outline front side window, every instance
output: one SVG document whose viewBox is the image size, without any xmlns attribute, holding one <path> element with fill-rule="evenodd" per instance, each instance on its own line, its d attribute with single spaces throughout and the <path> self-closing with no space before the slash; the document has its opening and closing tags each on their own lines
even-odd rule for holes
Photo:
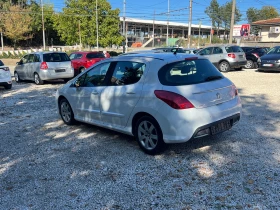
<svg viewBox="0 0 280 210">
<path fill-rule="evenodd" d="M 160 69 L 158 73 L 159 81 L 160 81 L 162 85 L 171 86 L 189 85 L 194 84 L 202 83 L 214 80 L 223 78 L 223 76 L 208 59 L 199 59 L 195 60 L 182 61 L 171 63 L 164 66 Z"/>
<path fill-rule="evenodd" d="M 105 77 L 110 66 L 110 63 L 104 63 L 97 66 L 96 66 L 84 74 L 77 80 L 79 85 L 79 86 L 88 87 L 102 86 L 105 85 Z M 77 82 L 76 83 L 77 85 Z"/>
<path fill-rule="evenodd" d="M 28 63 L 33 63 L 35 59 L 35 55 L 34 54 L 30 54 L 28 58 L 28 62 L 27 60 Z"/>
<path fill-rule="evenodd" d="M 123 85 L 128 85 L 137 83 L 141 78 L 145 70 L 146 65 L 143 63 L 134 62 L 126 61 L 121 61 L 117 63 L 112 76 L 110 80 L 110 85 L 116 86 Z"/>
<path fill-rule="evenodd" d="M 98 52 L 96 53 L 90 53 L 85 56 L 89 59 L 96 58 L 105 58 L 105 56 L 102 52 Z"/>
<path fill-rule="evenodd" d="M 21 59 L 20 63 L 24 64 L 28 62 L 28 59 L 29 55 L 26 55 Z"/>
<path fill-rule="evenodd" d="M 210 48 L 206 48 L 200 51 L 199 54 L 202 55 L 211 55 L 212 53 L 213 47 L 208 47 Z"/>
</svg>

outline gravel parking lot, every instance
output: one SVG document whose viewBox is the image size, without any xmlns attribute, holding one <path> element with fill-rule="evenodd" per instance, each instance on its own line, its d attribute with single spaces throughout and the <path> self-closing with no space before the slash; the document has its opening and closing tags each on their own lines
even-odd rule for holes
<svg viewBox="0 0 280 210">
<path fill-rule="evenodd" d="M 239 124 L 223 134 L 192 141 L 182 144 L 170 145 L 162 155 L 150 156 L 143 153 L 133 138 L 119 133 L 85 124 L 80 124 L 73 126 L 65 126 L 56 113 L 54 97 L 56 89 L 64 83 L 57 81 L 48 83 L 42 86 L 37 86 L 31 82 L 17 84 L 13 82 L 13 88 L 9 91 L 0 89 L 0 193 L 0 209 L 17 209 L 21 210 L 34 209 L 177 209 L 280 209 L 280 201 L 280 73 L 260 73 L 252 70 L 230 72 L 226 74 L 237 86 L 242 99 L 243 107 L 243 116 Z"/>
</svg>

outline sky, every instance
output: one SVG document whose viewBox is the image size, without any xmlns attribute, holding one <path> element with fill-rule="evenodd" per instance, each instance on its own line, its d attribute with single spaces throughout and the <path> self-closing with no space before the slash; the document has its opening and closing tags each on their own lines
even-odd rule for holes
<svg viewBox="0 0 280 210">
<path fill-rule="evenodd" d="M 189 0 L 126 0 L 126 17 L 152 20 L 155 16 L 155 20 L 167 20 L 168 3 L 169 1 L 169 9 L 170 13 L 169 18 L 170 21 L 184 23 L 188 23 L 189 17 Z M 278 9 L 278 12 L 280 12 L 279 0 L 236 0 L 236 7 L 240 10 L 242 15 L 241 20 L 239 24 L 247 23 L 246 12 L 248 8 L 253 7 L 259 9 L 263 6 L 273 6 Z M 202 25 L 210 25 L 211 21 L 205 12 L 206 7 L 210 5 L 211 0 L 193 0 L 192 19 L 192 24 L 198 24 L 200 20 Z M 111 5 L 113 9 L 119 8 L 121 12 L 119 16 L 123 16 L 123 4 L 124 0 L 107 0 Z M 53 4 L 55 11 L 61 11 L 64 6 L 64 0 L 46 0 Z M 224 5 L 228 0 L 218 0 L 219 5 Z"/>
</svg>

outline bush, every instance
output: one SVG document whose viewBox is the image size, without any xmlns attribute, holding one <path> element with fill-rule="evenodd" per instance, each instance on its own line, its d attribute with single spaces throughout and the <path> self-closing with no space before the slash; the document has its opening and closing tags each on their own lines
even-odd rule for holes
<svg viewBox="0 0 280 210">
<path fill-rule="evenodd" d="M 23 56 L 27 54 L 28 53 L 23 52 L 18 54 L 19 55 L 15 54 L 13 55 L 12 53 L 8 52 L 7 53 L 5 52 L 4 51 L 2 55 L 0 55 L 0 59 L 19 59 L 23 57 Z"/>
</svg>

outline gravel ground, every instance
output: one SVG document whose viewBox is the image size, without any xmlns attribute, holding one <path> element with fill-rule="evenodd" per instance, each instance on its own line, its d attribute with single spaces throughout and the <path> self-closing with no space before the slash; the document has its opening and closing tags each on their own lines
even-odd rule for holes
<svg viewBox="0 0 280 210">
<path fill-rule="evenodd" d="M 1 140 L 0 155 L 0 209 L 14 209 L 18 210 L 43 209 L 180 209 L 280 209 L 280 99 L 280 74 L 274 73 L 260 73 L 252 70 L 230 72 L 226 74 L 237 86 L 243 102 L 243 116 L 241 122 L 230 130 L 214 137 L 208 137 L 182 144 L 170 145 L 163 154 L 155 156 L 146 155 L 139 148 L 135 140 L 131 137 L 108 130 L 85 124 L 80 124 L 73 126 L 65 126 L 57 115 L 54 100 L 55 90 L 64 83 L 53 82 L 40 86 L 30 83 L 13 84 L 12 90 L 8 91 L 0 88 L 0 136 Z"/>
</svg>

